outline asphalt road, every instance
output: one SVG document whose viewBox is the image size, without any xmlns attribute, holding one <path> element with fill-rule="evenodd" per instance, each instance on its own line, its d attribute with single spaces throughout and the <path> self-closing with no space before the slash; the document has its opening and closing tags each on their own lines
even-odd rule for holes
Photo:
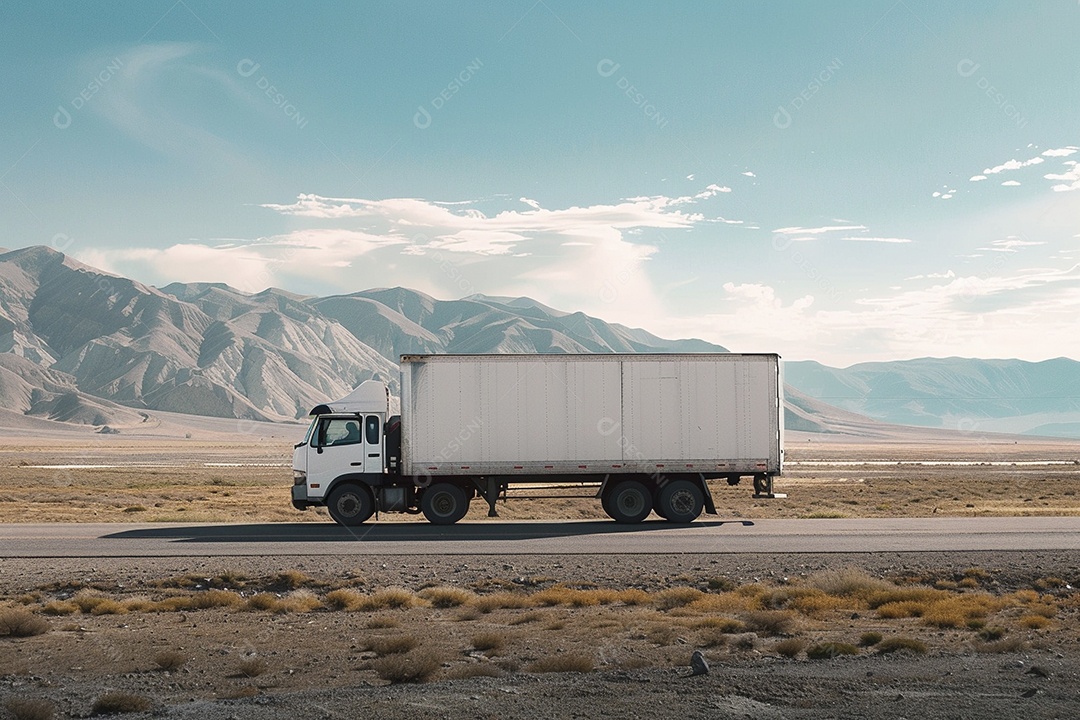
<svg viewBox="0 0 1080 720">
<path fill-rule="evenodd" d="M 230 524 L 0 524 L 0 558 L 181 557 L 235 556 L 592 554 L 859 553 L 890 552 L 1080 550 L 1080 517 L 1002 518 L 946 518 L 774 520 L 701 520 L 689 526 L 673 526 L 661 520 L 626 527 L 609 521 L 545 522 L 480 522 L 441 527 L 418 523 L 376 522 L 348 530 L 328 523 Z"/>
</svg>

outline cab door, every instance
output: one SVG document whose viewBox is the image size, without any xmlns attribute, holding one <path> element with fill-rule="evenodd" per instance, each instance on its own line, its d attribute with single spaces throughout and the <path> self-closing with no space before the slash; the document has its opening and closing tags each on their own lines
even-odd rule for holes
<svg viewBox="0 0 1080 720">
<path fill-rule="evenodd" d="M 309 442 L 307 476 L 308 494 L 310 498 L 320 498 L 325 496 L 333 480 L 345 474 L 364 473 L 366 465 L 365 420 L 362 415 L 328 416 L 319 419 Z M 378 463 L 381 471 L 381 455 Z"/>
<path fill-rule="evenodd" d="M 365 417 L 364 427 L 365 473 L 381 474 L 384 472 L 383 457 L 383 425 L 381 416 L 377 414 L 370 414 Z"/>
</svg>

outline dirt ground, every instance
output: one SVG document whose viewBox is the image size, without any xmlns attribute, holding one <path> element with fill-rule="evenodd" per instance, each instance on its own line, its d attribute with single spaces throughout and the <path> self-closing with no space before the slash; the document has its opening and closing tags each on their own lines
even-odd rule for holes
<svg viewBox="0 0 1080 720">
<path fill-rule="evenodd" d="M 950 553 L 513 557 L 102 558 L 91 560 L 0 560 L 0 718 L 78 717 L 128 710 L 159 717 L 237 718 L 374 716 L 391 718 L 698 717 L 1080 717 L 1080 594 L 1080 552 L 998 553 Z M 0 522 L 96 521 L 219 522 L 328 521 L 324 514 L 295 512 L 289 504 L 291 438 L 218 435 L 206 437 L 85 437 L 0 440 Z M 791 434 L 785 475 L 775 486 L 787 499 L 755 502 L 749 486 L 712 486 L 721 515 L 754 518 L 1080 514 L 1080 448 L 1071 443 L 975 438 L 889 442 Z M 598 501 L 585 497 L 555 500 L 510 499 L 497 520 L 603 518 Z M 691 654 L 699 649 L 711 672 L 691 677 Z M 487 520 L 476 502 L 473 519 Z"/>
</svg>

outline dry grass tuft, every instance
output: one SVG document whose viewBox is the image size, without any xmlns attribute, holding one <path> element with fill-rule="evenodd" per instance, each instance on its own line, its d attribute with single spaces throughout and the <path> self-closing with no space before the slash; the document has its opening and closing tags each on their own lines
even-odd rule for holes
<svg viewBox="0 0 1080 720">
<path fill-rule="evenodd" d="M 359 608 L 365 596 L 361 593 L 352 589 L 345 588 L 329 591 L 324 597 L 324 601 L 327 606 L 335 610 L 354 610 Z"/>
<path fill-rule="evenodd" d="M 882 654 L 891 652 L 904 651 L 912 652 L 918 654 L 924 654 L 928 651 L 925 643 L 917 639 L 906 637 L 892 637 L 882 641 L 877 644 L 877 652 Z"/>
<path fill-rule="evenodd" d="M 291 569 L 276 574 L 270 581 L 273 586 L 280 587 L 290 590 L 296 590 L 314 582 L 311 577 L 299 570 Z"/>
<path fill-rule="evenodd" d="M 855 655 L 859 654 L 859 649 L 855 646 L 847 643 L 831 642 L 822 642 L 806 648 L 806 652 L 808 659 L 817 660 L 831 659 L 843 655 Z"/>
<path fill-rule="evenodd" d="M 773 651 L 784 657 L 793 658 L 797 656 L 807 647 L 808 641 L 802 638 L 790 638 L 780 642 L 773 646 Z"/>
<path fill-rule="evenodd" d="M 617 601 L 627 606 L 638 606 L 647 604 L 651 598 L 650 594 L 640 589 L 632 588 L 617 592 Z"/>
<path fill-rule="evenodd" d="M 878 644 L 883 640 L 883 636 L 881 633 L 873 631 L 870 631 L 861 633 L 859 640 L 859 645 L 863 647 L 870 647 Z"/>
<path fill-rule="evenodd" d="M 127 614 L 129 611 L 125 604 L 111 598 L 107 598 L 95 603 L 89 614 L 97 616 L 108 615 L 118 615 Z"/>
<path fill-rule="evenodd" d="M 50 628 L 48 621 L 28 611 L 21 609 L 6 609 L 0 611 L 0 637 L 6 636 L 11 637 L 28 637 L 40 635 L 46 633 Z"/>
<path fill-rule="evenodd" d="M 443 609 L 457 607 L 474 601 L 477 597 L 475 593 L 465 589 L 445 586 L 427 588 L 419 592 L 419 596 L 429 602 L 433 607 Z"/>
<path fill-rule="evenodd" d="M 498 609 L 519 609 L 529 607 L 533 604 L 532 598 L 522 593 L 516 592 L 498 592 L 487 595 L 479 596 L 473 603 L 474 607 L 479 611 L 486 614 Z"/>
<path fill-rule="evenodd" d="M 124 692 L 109 692 L 96 699 L 92 708 L 92 715 L 99 715 L 140 712 L 148 712 L 152 707 L 152 702 L 147 698 L 142 696 Z"/>
<path fill-rule="evenodd" d="M 42 613 L 54 616 L 65 616 L 73 614 L 79 611 L 79 607 L 75 603 L 67 601 L 52 601 L 43 606 Z"/>
<path fill-rule="evenodd" d="M 715 628 L 705 628 L 698 633 L 696 646 L 708 648 L 721 647 L 727 644 L 729 640 L 729 635 L 723 631 Z"/>
<path fill-rule="evenodd" d="M 663 611 L 686 607 L 706 597 L 706 593 L 696 588 L 688 587 L 675 587 L 662 590 L 654 594 L 653 600 L 659 610 Z"/>
<path fill-rule="evenodd" d="M 158 668 L 164 671 L 172 671 L 177 670 L 184 666 L 189 660 L 188 656 L 184 653 L 179 651 L 171 650 L 159 652 L 153 659 Z"/>
<path fill-rule="evenodd" d="M 496 652 L 500 650 L 504 647 L 506 640 L 505 635 L 495 632 L 487 632 L 474 635 L 471 640 L 472 646 L 475 650 L 483 652 Z"/>
<path fill-rule="evenodd" d="M 761 636 L 771 636 L 786 635 L 790 633 L 794 626 L 794 615 L 788 611 L 763 611 L 748 612 L 743 618 L 747 629 Z"/>
<path fill-rule="evenodd" d="M 370 618 L 366 624 L 367 629 L 385 629 L 396 628 L 400 626 L 400 620 L 392 616 L 384 615 L 378 615 Z"/>
<path fill-rule="evenodd" d="M 272 593 L 262 592 L 249 597 L 245 605 L 246 609 L 253 611 L 269 611 L 274 612 L 278 611 L 281 605 L 281 599 Z"/>
<path fill-rule="evenodd" d="M 393 636 L 384 636 L 372 638 L 366 642 L 366 649 L 375 652 L 380 656 L 409 653 L 419 645 L 419 641 L 415 637 L 408 635 L 397 635 Z"/>
<path fill-rule="evenodd" d="M 284 613 L 307 613 L 322 607 L 322 602 L 312 591 L 305 589 L 300 589 L 292 592 L 280 600 L 275 612 Z"/>
<path fill-rule="evenodd" d="M 722 633 L 733 634 L 745 631 L 746 627 L 745 623 L 734 618 L 722 616 L 714 616 L 712 617 L 701 618 L 692 622 L 692 627 L 704 629 L 714 629 Z"/>
<path fill-rule="evenodd" d="M 366 612 L 391 609 L 404 609 L 413 607 L 419 604 L 419 600 L 415 594 L 404 588 L 391 587 L 378 590 L 369 595 L 363 596 L 357 609 Z"/>
<path fill-rule="evenodd" d="M 1006 635 L 1006 631 L 1004 628 L 995 626 L 996 627 L 988 627 L 980 629 L 977 636 L 982 640 L 988 642 L 996 641 L 1001 639 Z"/>
<path fill-rule="evenodd" d="M 441 665 L 441 661 L 436 657 L 421 650 L 401 654 L 394 654 L 379 658 L 372 662 L 372 667 L 380 678 L 391 683 L 403 683 L 424 682 L 437 672 Z"/>
<path fill-rule="evenodd" d="M 1038 630 L 1048 627 L 1052 622 L 1050 619 L 1042 615 L 1033 615 L 1022 616 L 1018 621 L 1018 622 L 1022 627 L 1033 630 Z"/>
<path fill-rule="evenodd" d="M 584 654 L 574 653 L 564 653 L 545 657 L 537 660 L 526 667 L 527 671 L 534 673 L 587 673 L 592 671 L 596 665 L 593 657 Z"/>
<path fill-rule="evenodd" d="M 251 678 L 257 677 L 266 673 L 269 669 L 268 663 L 264 659 L 257 657 L 247 657 L 240 661 L 236 667 L 236 676 Z"/>
<path fill-rule="evenodd" d="M 55 714 L 55 706 L 47 700 L 39 699 L 11 698 L 5 702 L 4 706 L 14 720 L 52 720 Z"/>
</svg>

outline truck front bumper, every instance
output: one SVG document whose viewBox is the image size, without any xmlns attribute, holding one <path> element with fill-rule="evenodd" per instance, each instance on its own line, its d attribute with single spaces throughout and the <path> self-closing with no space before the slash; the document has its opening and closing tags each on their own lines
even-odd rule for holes
<svg viewBox="0 0 1080 720">
<path fill-rule="evenodd" d="M 308 500 L 306 485 L 294 485 L 292 488 L 292 504 L 295 509 L 303 511 L 307 509 L 310 504 Z"/>
</svg>

